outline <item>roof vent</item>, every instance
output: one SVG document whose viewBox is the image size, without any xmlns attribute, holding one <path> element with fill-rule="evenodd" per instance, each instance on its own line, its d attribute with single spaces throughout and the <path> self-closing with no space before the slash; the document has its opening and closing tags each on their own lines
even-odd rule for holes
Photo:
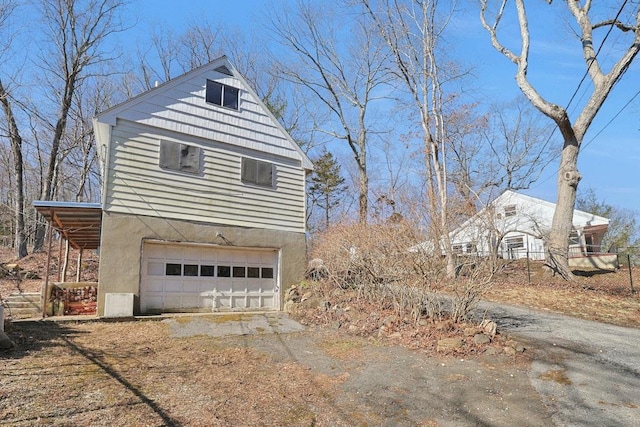
<svg viewBox="0 0 640 427">
<path fill-rule="evenodd" d="M 224 65 L 221 66 L 216 68 L 215 71 L 219 72 L 223 74 L 231 76 L 233 75 L 229 69 Z"/>
</svg>

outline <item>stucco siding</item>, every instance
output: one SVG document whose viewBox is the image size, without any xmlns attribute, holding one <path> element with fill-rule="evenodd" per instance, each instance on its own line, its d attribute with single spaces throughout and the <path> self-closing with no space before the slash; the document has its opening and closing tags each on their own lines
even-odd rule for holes
<svg viewBox="0 0 640 427">
<path fill-rule="evenodd" d="M 142 252 L 144 242 L 149 240 L 180 243 L 211 245 L 223 248 L 227 247 L 254 249 L 258 248 L 278 250 L 279 262 L 278 282 L 280 299 L 285 294 L 284 290 L 302 279 L 306 265 L 306 238 L 304 233 L 296 232 L 195 223 L 188 221 L 154 217 L 113 213 L 104 213 L 102 221 L 102 241 L 100 255 L 98 314 L 104 315 L 105 293 L 133 293 L 136 297 L 134 312 L 139 313 L 139 304 Z"/>
<path fill-rule="evenodd" d="M 119 119 L 113 130 L 109 163 L 110 167 L 105 202 L 105 211 L 172 218 L 201 222 L 250 227 L 259 227 L 302 232 L 305 228 L 304 172 L 299 163 L 290 159 L 251 151 L 217 141 L 209 141 L 196 137 L 155 128 Z M 159 148 L 161 140 L 193 145 L 201 148 L 201 173 L 197 175 L 166 170 L 159 167 Z M 275 188 L 265 188 L 241 183 L 241 160 L 243 156 L 269 161 L 276 165 Z"/>
</svg>

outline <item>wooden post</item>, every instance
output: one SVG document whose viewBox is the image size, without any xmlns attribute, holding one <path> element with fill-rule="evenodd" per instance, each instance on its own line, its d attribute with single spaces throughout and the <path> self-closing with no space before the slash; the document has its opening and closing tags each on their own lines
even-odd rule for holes
<svg viewBox="0 0 640 427">
<path fill-rule="evenodd" d="M 76 282 L 80 282 L 81 274 L 81 269 L 83 252 L 83 248 L 80 248 L 79 251 L 77 261 L 76 281 Z"/>
<path fill-rule="evenodd" d="M 65 283 L 66 281 L 67 273 L 69 262 L 70 243 L 69 241 L 65 239 L 65 252 L 64 261 L 62 265 L 61 282 Z"/>
<path fill-rule="evenodd" d="M 58 272 L 57 281 L 60 282 L 62 281 L 61 277 L 62 259 L 62 246 L 63 238 L 61 232 L 60 234 L 60 238 L 58 250 Z"/>
<path fill-rule="evenodd" d="M 528 279 L 528 283 L 531 284 L 531 277 L 530 264 L 529 255 L 529 251 L 528 248 L 526 253 L 527 265 L 527 269 Z"/>
<path fill-rule="evenodd" d="M 42 318 L 46 317 L 47 302 L 49 283 L 49 279 L 52 245 L 52 225 L 48 223 L 47 242 L 47 248 L 48 246 L 47 257 L 45 275 L 45 282 L 42 291 L 41 301 L 42 309 Z"/>
<path fill-rule="evenodd" d="M 634 292 L 635 294 L 635 291 L 633 285 L 632 266 L 631 259 L 631 255 L 629 254 L 627 254 L 628 267 L 629 271 L 630 287 L 632 295 Z"/>
</svg>

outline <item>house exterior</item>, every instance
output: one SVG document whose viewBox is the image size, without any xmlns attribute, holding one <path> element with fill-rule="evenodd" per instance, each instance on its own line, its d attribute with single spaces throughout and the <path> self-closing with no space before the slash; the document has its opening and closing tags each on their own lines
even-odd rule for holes
<svg viewBox="0 0 640 427">
<path fill-rule="evenodd" d="M 98 315 L 105 316 L 132 308 L 134 313 L 209 311 L 276 310 L 281 309 L 283 290 L 302 278 L 306 264 L 305 177 L 312 169 L 312 164 L 226 57 L 221 57 L 99 114 L 94 119 L 94 127 L 103 176 Z"/>
<path fill-rule="evenodd" d="M 510 190 L 506 190 L 478 213 L 466 221 L 459 227 L 450 233 L 453 252 L 460 254 L 488 254 L 494 252 L 499 256 L 510 259 L 527 258 L 537 260 L 545 260 L 545 238 L 551 229 L 552 221 L 556 205 L 550 202 L 515 192 Z M 595 267 L 600 266 L 604 258 L 612 258 L 604 263 L 608 265 L 615 260 L 615 256 L 602 257 L 601 243 L 609 223 L 609 219 L 575 209 L 573 217 L 573 228 L 571 232 L 569 248 L 570 265 L 576 266 Z"/>
</svg>

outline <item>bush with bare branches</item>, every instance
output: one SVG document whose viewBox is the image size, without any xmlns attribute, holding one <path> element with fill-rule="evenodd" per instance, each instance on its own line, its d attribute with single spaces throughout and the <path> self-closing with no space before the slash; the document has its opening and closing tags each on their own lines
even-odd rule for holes
<svg viewBox="0 0 640 427">
<path fill-rule="evenodd" d="M 411 319 L 415 323 L 425 317 L 434 321 L 446 317 L 456 322 L 467 320 L 482 293 L 488 289 L 493 272 L 488 261 L 478 257 L 459 257 L 456 278 L 448 278 L 445 260 L 441 255 L 421 248 L 418 244 L 426 239 L 416 227 L 407 222 L 393 223 L 336 225 L 315 238 L 312 253 L 317 268 L 318 260 L 322 260 L 322 274 L 315 277 L 335 289 L 354 290 L 358 298 L 385 308 L 392 308 L 399 317 Z"/>
</svg>

